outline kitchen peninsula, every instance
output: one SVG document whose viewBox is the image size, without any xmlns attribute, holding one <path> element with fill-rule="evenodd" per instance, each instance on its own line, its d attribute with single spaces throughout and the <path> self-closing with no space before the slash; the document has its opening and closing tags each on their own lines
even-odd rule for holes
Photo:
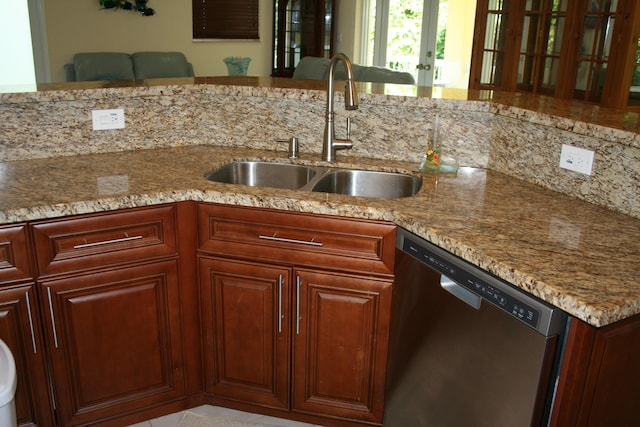
<svg viewBox="0 0 640 427">
<path fill-rule="evenodd" d="M 338 111 L 337 123 L 352 117 L 354 149 L 339 154 L 337 165 L 409 173 L 423 177 L 423 187 L 415 197 L 384 200 L 329 194 L 228 185 L 206 181 L 203 174 L 232 160 L 251 159 L 286 161 L 286 146 L 274 140 L 296 136 L 301 140 L 299 163 L 318 164 L 320 156 L 324 106 L 324 87 L 314 82 L 256 78 L 211 78 L 123 88 L 118 87 L 41 91 L 36 93 L 0 95 L 0 189 L 0 222 L 8 228 L 64 217 L 178 203 L 182 221 L 194 214 L 196 203 L 213 203 L 388 222 L 408 230 L 561 309 L 581 322 L 568 338 L 574 340 L 561 389 L 563 400 L 555 419 L 556 425 L 571 425 L 590 413 L 593 421 L 601 414 L 600 398 L 608 392 L 599 386 L 599 373 L 585 373 L 590 360 L 611 357 L 601 349 L 623 329 L 628 352 L 639 350 L 640 278 L 640 208 L 638 198 L 640 170 L 640 136 L 637 132 L 637 115 L 600 109 L 580 104 L 518 94 L 474 93 L 418 88 L 412 94 L 402 93 L 403 88 L 363 85 L 359 111 Z M 427 132 L 437 114 L 442 125 L 444 149 L 463 165 L 455 175 L 417 171 Z M 557 168 L 560 146 L 565 143 L 596 151 L 593 176 L 583 176 Z M 112 131 L 91 131 L 91 109 L 125 108 L 126 129 Z M 177 222 L 187 230 L 178 252 L 183 272 L 194 268 L 195 242 L 187 243 L 196 231 Z M 188 374 L 200 361 L 187 356 L 185 396 L 202 386 Z M 194 290 L 187 292 L 182 303 L 195 302 Z M 197 320 L 187 314 L 182 324 L 190 325 Z M 638 395 L 629 389 L 621 402 Z M 186 346 L 198 341 L 188 334 Z M 23 282 L 11 276 L 7 285 Z M 40 311 L 49 302 L 40 297 Z M 203 400 L 191 396 L 188 404 Z M 605 372 L 612 377 L 620 372 Z"/>
</svg>

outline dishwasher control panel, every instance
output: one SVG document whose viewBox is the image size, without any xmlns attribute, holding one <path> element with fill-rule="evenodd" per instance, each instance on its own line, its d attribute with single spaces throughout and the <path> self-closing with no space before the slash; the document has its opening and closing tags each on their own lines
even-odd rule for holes
<svg viewBox="0 0 640 427">
<path fill-rule="evenodd" d="M 423 242 L 416 241 L 405 236 L 402 246 L 402 250 L 468 290 L 481 297 L 507 313 L 532 327 L 537 329 L 539 325 L 540 311 L 525 300 L 532 299 L 514 289 L 507 284 L 472 265 L 439 248 L 426 248 Z"/>
</svg>

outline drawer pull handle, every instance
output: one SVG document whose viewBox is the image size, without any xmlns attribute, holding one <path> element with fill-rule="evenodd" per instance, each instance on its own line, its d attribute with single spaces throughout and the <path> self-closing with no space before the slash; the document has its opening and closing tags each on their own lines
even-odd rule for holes
<svg viewBox="0 0 640 427">
<path fill-rule="evenodd" d="M 91 243 L 87 243 L 76 245 L 72 248 L 76 249 L 80 249 L 99 246 L 117 243 L 127 242 L 128 241 L 139 240 L 144 237 L 140 235 L 136 236 L 129 236 L 125 234 L 125 237 L 121 238 L 102 241 Z"/>
<path fill-rule="evenodd" d="M 260 240 L 261 239 L 275 241 L 289 243 L 301 244 L 306 245 L 322 247 L 323 243 L 315 241 L 315 237 L 310 240 L 311 241 L 293 239 L 278 237 L 276 232 L 271 236 L 259 235 Z"/>
<path fill-rule="evenodd" d="M 26 301 L 29 320 L 30 331 L 31 335 L 33 349 L 33 353 L 37 355 L 37 349 L 36 345 L 34 329 L 32 315 L 30 300 L 30 294 L 28 290 L 25 295 L 26 295 Z"/>
</svg>

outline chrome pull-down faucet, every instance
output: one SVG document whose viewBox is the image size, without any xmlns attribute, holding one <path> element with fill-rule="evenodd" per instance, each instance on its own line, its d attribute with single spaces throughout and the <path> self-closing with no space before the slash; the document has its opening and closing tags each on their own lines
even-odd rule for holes
<svg viewBox="0 0 640 427">
<path fill-rule="evenodd" d="M 347 56 L 341 53 L 337 53 L 331 60 L 329 66 L 327 89 L 327 97 L 325 125 L 323 140 L 322 160 L 330 162 L 334 161 L 336 156 L 336 150 L 341 149 L 347 149 L 352 147 L 352 142 L 347 134 L 347 139 L 337 139 L 335 136 L 334 119 L 334 80 L 335 68 L 339 62 L 343 62 L 347 75 L 347 79 L 345 85 L 345 110 L 356 110 L 358 107 L 358 97 L 353 75 L 353 70 L 351 62 Z"/>
</svg>

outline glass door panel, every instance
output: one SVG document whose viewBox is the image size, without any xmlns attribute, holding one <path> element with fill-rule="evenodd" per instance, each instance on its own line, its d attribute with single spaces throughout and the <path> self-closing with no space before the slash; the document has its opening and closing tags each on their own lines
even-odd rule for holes
<svg viewBox="0 0 640 427">
<path fill-rule="evenodd" d="M 506 44 L 509 15 L 509 9 L 510 1 L 501 1 L 493 0 L 489 2 L 489 9 L 487 12 L 487 20 L 484 40 L 480 81 L 480 85 L 499 86 L 502 84 L 502 72 L 504 63 Z"/>
<path fill-rule="evenodd" d="M 618 0 L 592 0 L 587 4 L 582 31 L 574 91 L 574 97 L 588 101 L 599 102 L 602 95 L 611 46 L 611 42 L 615 20 L 615 16 Z"/>
<path fill-rule="evenodd" d="M 629 93 L 628 106 L 640 106 L 640 37 L 636 39 L 636 46 L 635 57 L 634 70 Z"/>
<path fill-rule="evenodd" d="M 540 0 L 534 1 L 528 0 L 526 4 L 518 67 L 518 76 L 517 85 L 518 89 L 527 91 L 553 93 L 556 85 L 560 60 L 560 53 L 566 20 L 567 0 Z"/>
</svg>

